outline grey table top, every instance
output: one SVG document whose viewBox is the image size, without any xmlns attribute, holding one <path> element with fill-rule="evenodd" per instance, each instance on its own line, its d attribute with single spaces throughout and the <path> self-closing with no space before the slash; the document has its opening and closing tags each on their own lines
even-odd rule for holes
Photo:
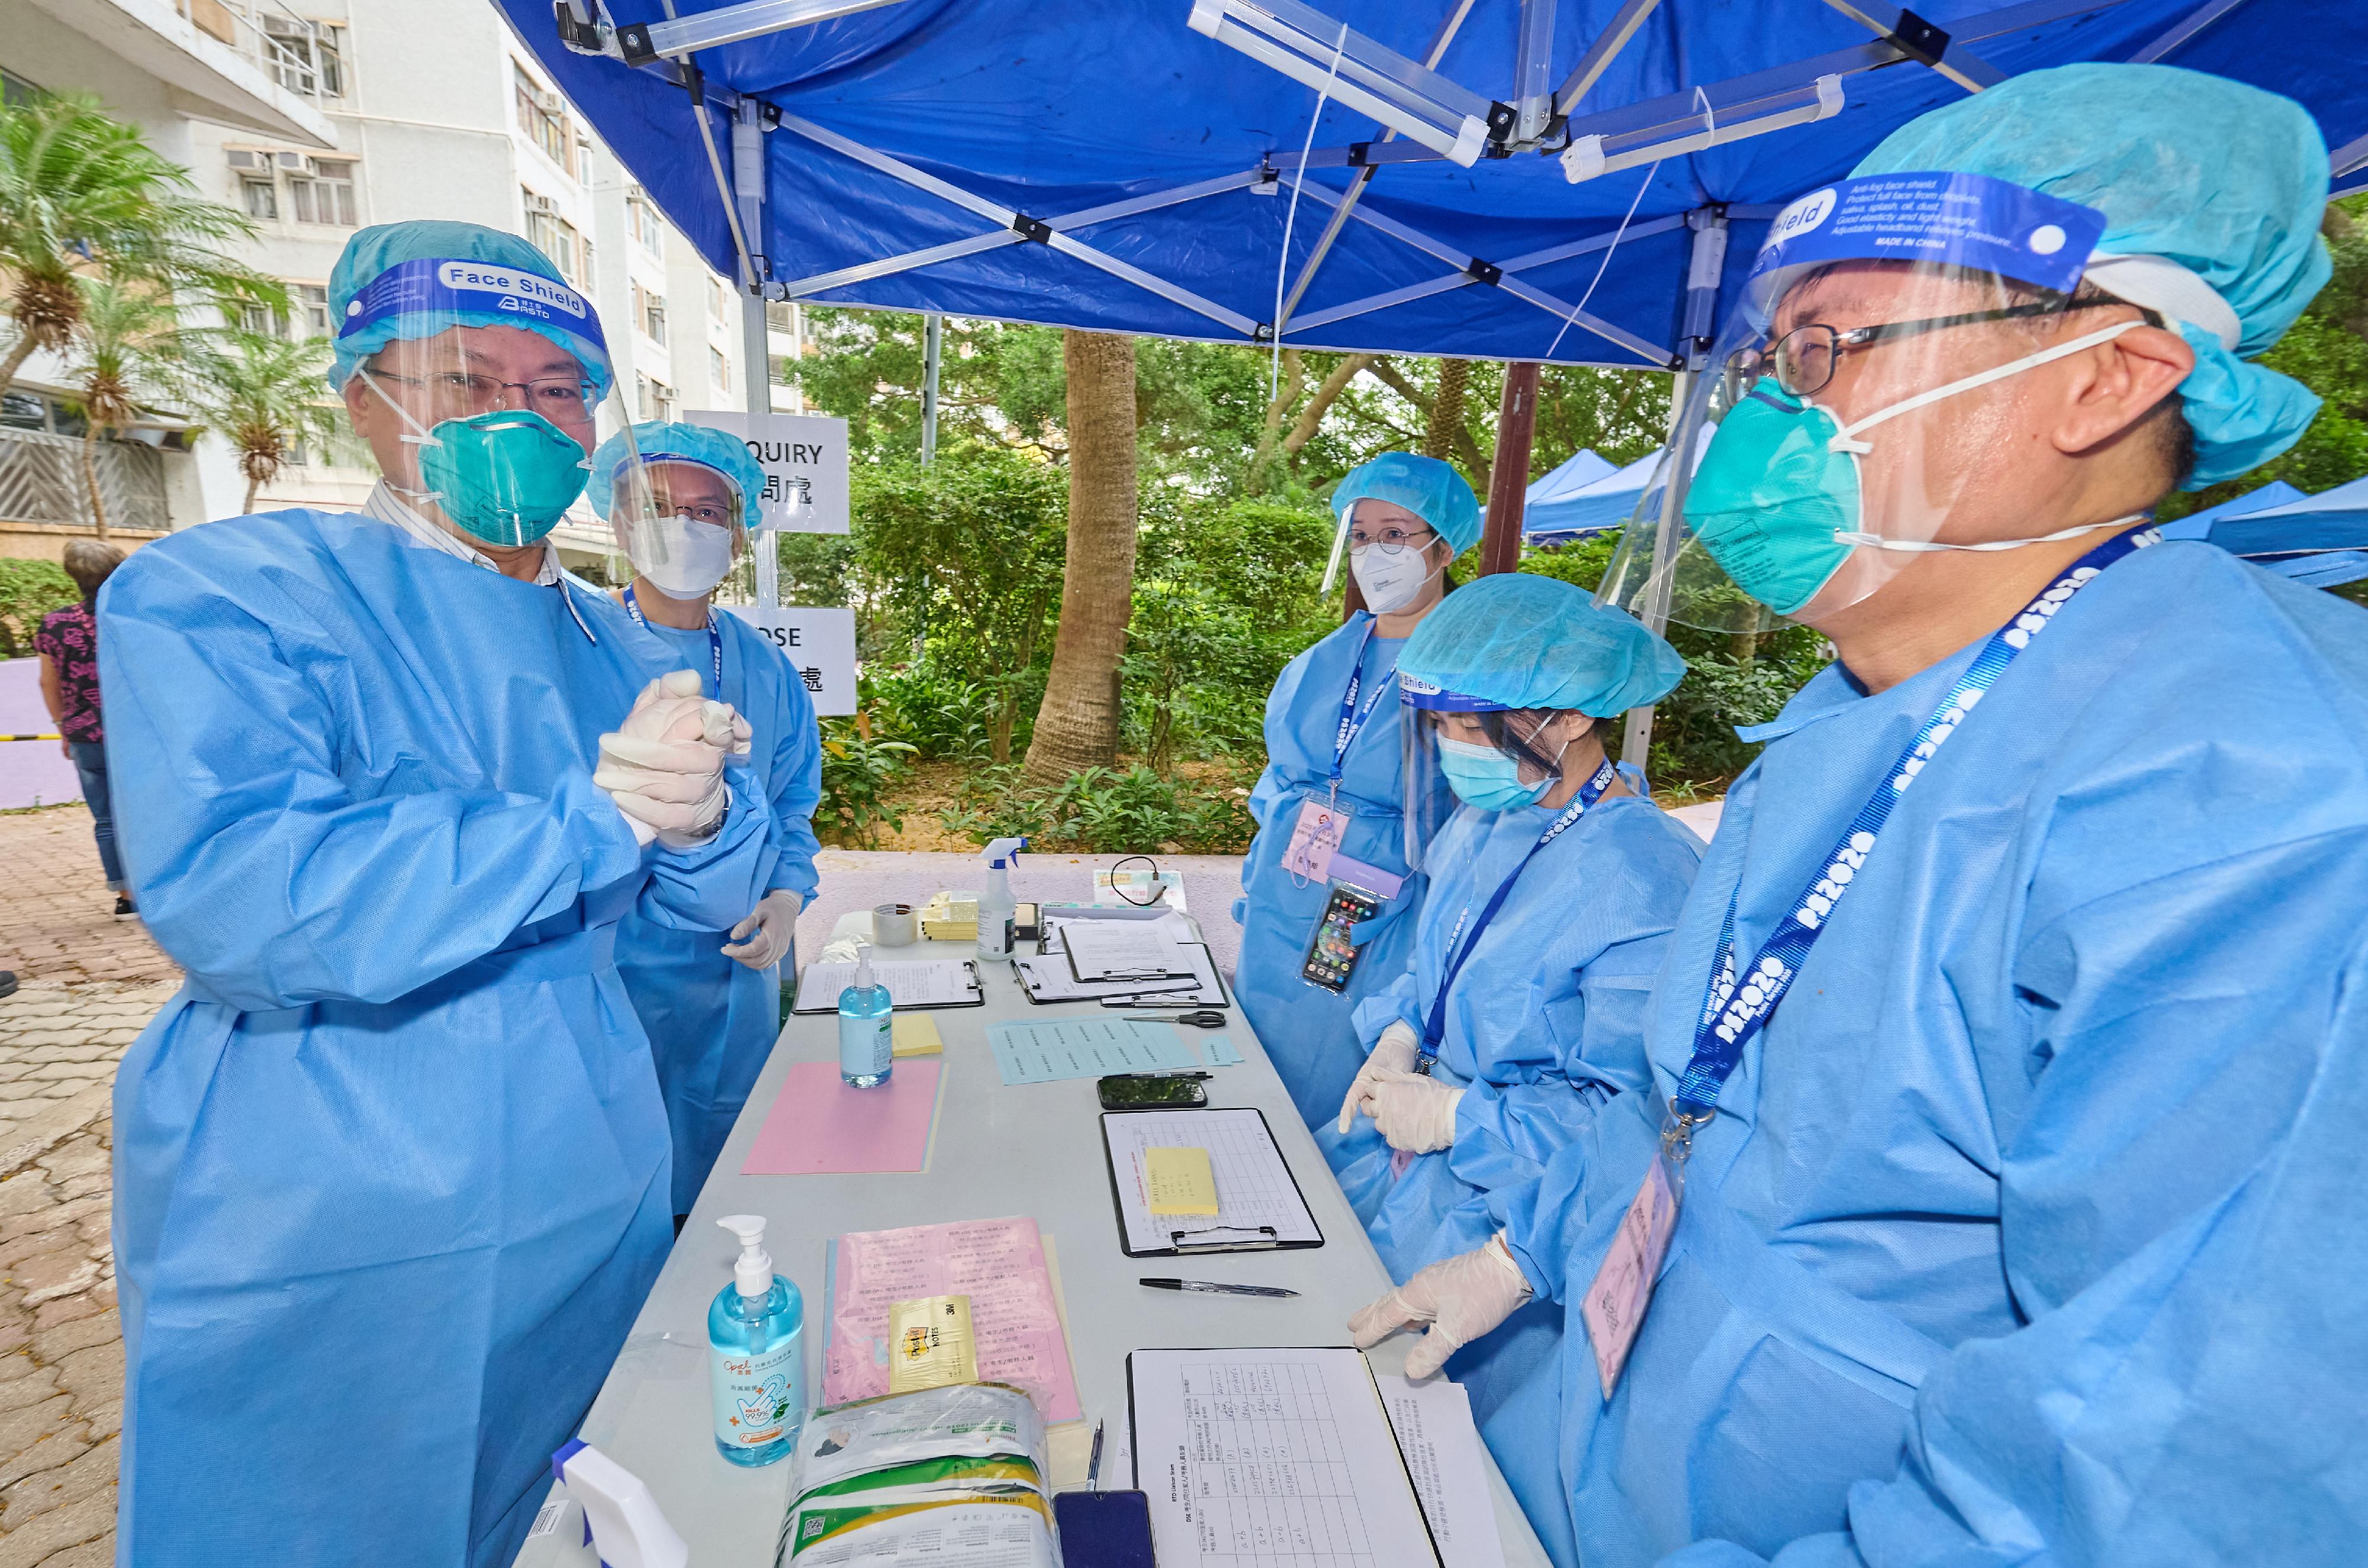
<svg viewBox="0 0 2368 1568">
<path fill-rule="evenodd" d="M 1087 1003 L 1042 1007 L 1029 1002 L 1006 967 L 983 964 L 985 1006 L 933 1012 L 945 1042 L 936 1128 L 926 1168 L 917 1174 L 749 1176 L 739 1170 L 793 1062 L 837 1060 L 835 1016 L 792 1016 L 581 1430 L 583 1437 L 643 1479 L 690 1548 L 693 1565 L 769 1565 L 788 1498 L 791 1461 L 749 1471 L 727 1463 L 713 1449 L 704 1322 L 709 1302 L 729 1278 L 737 1244 L 714 1221 L 734 1211 L 766 1215 L 775 1268 L 805 1294 L 809 1395 L 819 1401 L 826 1243 L 842 1233 L 1023 1214 L 1037 1220 L 1061 1293 L 1087 1430 L 1098 1416 L 1109 1423 L 1102 1485 L 1126 1485 L 1131 1472 L 1125 1357 L 1136 1347 L 1345 1345 L 1347 1317 L 1392 1283 L 1245 1019 L 1234 1009 L 1225 1033 L 1246 1059 L 1209 1081 L 1211 1106 L 1261 1108 L 1326 1239 L 1317 1249 L 1130 1260 L 1121 1253 L 1092 1080 L 1005 1087 L 987 1045 L 987 1025 L 1012 1018 L 1112 1015 Z M 1506 1561 L 1514 1568 L 1547 1568 L 1545 1554 L 1484 1449 Z M 567 1506 L 551 1532 L 528 1540 L 518 1565 L 590 1565 L 577 1507 Z M 1140 1288 L 1138 1277 L 1179 1274 L 1299 1290 L 1294 1300 L 1185 1294 Z M 971 943 L 921 943 L 882 957 L 971 957 Z M 1055 1440 L 1054 1471 L 1081 1466 L 1082 1432 Z M 1372 1353 L 1377 1369 L 1396 1371 L 1411 1339 L 1400 1335 Z M 869 934 L 868 913 L 841 918 L 837 934 Z M 1184 1030 L 1198 1044 L 1218 1031 Z"/>
</svg>

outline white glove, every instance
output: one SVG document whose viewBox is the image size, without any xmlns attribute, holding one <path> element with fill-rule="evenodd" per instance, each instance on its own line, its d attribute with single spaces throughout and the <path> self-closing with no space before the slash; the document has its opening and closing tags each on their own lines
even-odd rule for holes
<svg viewBox="0 0 2368 1568">
<path fill-rule="evenodd" d="M 1529 1281 L 1510 1255 L 1501 1233 L 1481 1248 L 1431 1265 L 1351 1317 L 1349 1326 L 1357 1347 L 1369 1348 L 1395 1330 L 1429 1322 L 1431 1326 L 1407 1356 L 1404 1373 L 1416 1380 L 1437 1373 L 1455 1351 L 1498 1326 L 1533 1295 Z"/>
<path fill-rule="evenodd" d="M 1395 1149 L 1416 1154 L 1449 1149 L 1454 1140 L 1456 1110 L 1464 1091 L 1428 1076 L 1406 1072 L 1384 1071 L 1376 1074 L 1372 1087 L 1368 1091 L 1365 1108 L 1386 1142 Z"/>
<path fill-rule="evenodd" d="M 725 945 L 721 950 L 724 955 L 755 971 L 769 968 L 788 955 L 794 941 L 794 924 L 803 905 L 803 899 L 796 892 L 780 888 L 765 894 L 752 913 L 732 928 L 729 934 L 734 939 L 746 938 L 740 946 Z"/>
<path fill-rule="evenodd" d="M 1349 1132 L 1354 1116 L 1360 1110 L 1371 1116 L 1366 1101 L 1381 1072 L 1410 1073 L 1417 1060 L 1419 1037 L 1412 1026 L 1401 1018 L 1385 1028 L 1349 1088 L 1342 1105 L 1337 1131 L 1344 1137 Z"/>
<path fill-rule="evenodd" d="M 600 760 L 592 781 L 609 794 L 643 846 L 655 840 L 671 848 L 685 848 L 710 836 L 724 816 L 730 795 L 721 775 L 725 750 L 736 743 L 744 750 L 746 725 L 727 705 L 701 699 L 697 673 L 681 670 L 658 678 L 643 690 L 620 729 L 600 738 Z"/>
</svg>

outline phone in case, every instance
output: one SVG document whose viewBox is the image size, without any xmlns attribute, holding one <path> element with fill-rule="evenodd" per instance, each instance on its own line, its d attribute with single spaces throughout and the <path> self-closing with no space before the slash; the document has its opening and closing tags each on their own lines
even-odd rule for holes
<svg viewBox="0 0 2368 1568">
<path fill-rule="evenodd" d="M 1054 1513 L 1064 1568 L 1156 1568 L 1146 1493 L 1137 1490 L 1063 1492 L 1053 1496 Z"/>
<path fill-rule="evenodd" d="M 1333 884 L 1325 909 L 1303 961 L 1303 979 L 1337 994 L 1344 991 L 1361 954 L 1350 939 L 1351 927 L 1378 915 L 1382 901 L 1372 893 L 1348 884 Z"/>
</svg>

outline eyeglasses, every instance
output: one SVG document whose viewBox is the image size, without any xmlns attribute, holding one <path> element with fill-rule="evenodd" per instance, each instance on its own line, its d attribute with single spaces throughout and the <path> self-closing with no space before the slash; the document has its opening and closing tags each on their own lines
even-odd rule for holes
<svg viewBox="0 0 2368 1568">
<path fill-rule="evenodd" d="M 1411 546 L 1425 547 L 1437 537 L 1435 530 L 1426 528 L 1412 531 L 1393 526 L 1369 529 L 1352 525 L 1349 534 L 1349 546 L 1351 554 L 1360 554 L 1371 548 L 1379 548 L 1384 555 L 1394 557 Z"/>
<path fill-rule="evenodd" d="M 2124 301 L 2109 298 L 2080 301 L 2051 301 L 1947 316 L 1846 329 L 1815 322 L 1797 326 L 1778 338 L 1772 348 L 1750 347 L 1730 354 L 1723 369 L 1724 391 L 1729 406 L 1741 399 L 1761 377 L 1772 374 L 1784 392 L 1798 397 L 1809 397 L 1829 386 L 1842 355 L 1858 348 L 1961 325 L 2066 313 Z M 2160 321 L 2149 311 L 2146 319 L 2157 325 Z"/>
<path fill-rule="evenodd" d="M 435 410 L 461 410 L 472 415 L 491 412 L 505 405 L 504 394 L 515 389 L 521 394 L 518 406 L 556 422 L 580 424 L 589 419 L 598 402 L 597 385 L 580 377 L 549 377 L 517 382 L 505 381 L 494 376 L 455 371 L 434 372 L 422 376 L 407 376 L 370 366 L 369 372 L 373 380 L 398 382 L 423 389 Z"/>
<path fill-rule="evenodd" d="M 650 509 L 655 516 L 665 506 L 664 516 L 686 517 L 690 520 L 720 528 L 729 528 L 737 520 L 735 508 L 727 506 L 706 503 L 686 503 L 666 506 L 665 503 L 655 503 Z"/>
</svg>

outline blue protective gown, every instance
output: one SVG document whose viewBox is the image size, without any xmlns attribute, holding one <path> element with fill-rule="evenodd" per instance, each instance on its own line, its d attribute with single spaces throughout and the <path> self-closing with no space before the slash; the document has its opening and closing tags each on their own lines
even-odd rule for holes
<svg viewBox="0 0 2368 1568">
<path fill-rule="evenodd" d="M 743 912 L 721 929 L 686 928 L 635 913 L 627 915 L 617 930 L 617 963 L 651 1045 L 673 1138 L 672 1212 L 688 1214 L 769 1053 L 779 1030 L 780 966 L 753 971 L 721 953 Z M 769 801 L 775 861 L 765 890 L 789 889 L 809 902 L 819 885 L 814 859 L 819 847 L 810 821 L 820 797 L 820 741 L 810 695 L 786 655 L 738 616 L 719 611 L 714 619 L 723 640 L 723 699 L 751 722 L 753 782 Z M 601 633 L 648 639 L 664 667 L 696 669 L 713 697 L 713 651 L 705 630 L 637 625 L 604 594 Z"/>
<path fill-rule="evenodd" d="M 1243 896 L 1232 912 L 1243 933 L 1234 986 L 1242 1009 L 1303 1116 L 1312 1126 L 1338 1118 L 1341 1100 L 1364 1058 L 1350 1018 L 1356 1005 L 1389 985 L 1408 961 L 1425 883 L 1406 867 L 1403 819 L 1402 709 L 1393 677 L 1402 640 L 1365 639 L 1373 618 L 1361 611 L 1287 665 L 1268 699 L 1263 729 L 1269 760 L 1249 801 L 1258 829 L 1242 864 Z M 1399 892 L 1364 928 L 1360 958 L 1344 992 L 1337 994 L 1302 979 L 1302 965 L 1329 894 L 1327 884 L 1297 878 L 1281 864 L 1304 801 L 1326 800 L 1342 699 L 1363 643 L 1360 704 L 1378 694 L 1372 711 L 1343 757 L 1338 802 L 1352 813 L 1339 852 L 1406 880 Z"/>
<path fill-rule="evenodd" d="M 1539 1290 L 1574 1304 L 1565 1364 L 1564 1469 L 1588 1568 L 1699 1564 L 2327 1563 L 2355 1561 L 2368 1530 L 2368 1229 L 2360 1225 L 2368 1066 L 2359 949 L 2368 866 L 2368 615 L 2197 544 L 2168 543 L 2115 562 L 2057 614 L 1907 792 L 1769 1026 L 1747 1049 L 1692 1155 L 1677 1233 L 1622 1381 L 1605 1403 L 1576 1308 L 1652 1155 L 1656 1117 L 1686 1065 L 1724 910 L 1736 897 L 1739 953 L 1755 953 L 1975 649 L 1872 697 L 1829 668 L 1757 733 L 1771 744 L 1736 785 L 1672 944 L 1647 1027 L 1655 1094 L 1620 1096 L 1508 1206 L 1513 1251 Z"/>
<path fill-rule="evenodd" d="M 1400 1162 L 1366 1119 L 1357 1122 L 1342 1177 L 1394 1278 L 1402 1282 L 1423 1266 L 1483 1244 L 1504 1224 L 1503 1194 L 1533 1180 L 1610 1098 L 1648 1085 L 1642 1030 L 1648 994 L 1702 852 L 1699 839 L 1645 799 L 1633 795 L 1600 801 L 1532 857 L 1449 989 L 1437 1076 L 1462 1089 L 1452 1147 Z M 1459 1354 L 1449 1371 L 1469 1392 L 1476 1423 L 1555 1562 L 1566 1568 L 1576 1561 L 1554 1445 L 1538 1437 L 1559 1427 L 1562 1312 L 1541 1302 Z M 1458 920 L 1474 921 L 1561 810 L 1532 807 L 1496 813 L 1462 809 L 1425 851 L 1432 876 L 1410 970 L 1356 1010 L 1356 1029 L 1368 1045 L 1400 1019 L 1421 1032 L 1432 1009 Z"/>
<path fill-rule="evenodd" d="M 373 517 L 297 510 L 211 523 L 147 546 L 113 575 L 101 597 L 103 674 L 126 857 L 146 923 L 188 978 L 122 1062 L 114 1092 L 114 1222 L 127 1365 L 117 1551 L 120 1563 L 507 1563 L 531 1520 L 550 1460 L 598 1390 L 670 1244 L 669 1139 L 647 1045 L 613 965 L 615 925 L 628 909 L 710 930 L 754 903 L 772 862 L 764 800 L 736 766 L 725 825 L 694 851 L 644 850 L 591 776 L 598 745 L 653 674 L 621 638 L 588 641 L 563 595 L 421 547 Z"/>
</svg>

